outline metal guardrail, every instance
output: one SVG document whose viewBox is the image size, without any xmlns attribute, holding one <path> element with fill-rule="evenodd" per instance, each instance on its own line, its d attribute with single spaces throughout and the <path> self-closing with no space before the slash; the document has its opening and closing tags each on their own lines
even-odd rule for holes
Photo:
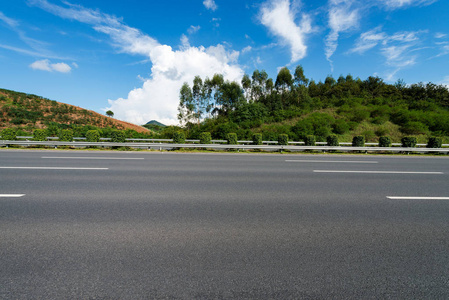
<svg viewBox="0 0 449 300">
<path fill-rule="evenodd" d="M 182 144 L 160 143 L 141 143 L 127 142 L 123 143 L 109 142 L 93 142 L 75 141 L 71 142 L 57 141 L 16 141 L 0 140 L 0 146 L 17 145 L 26 147 L 33 146 L 44 146 L 57 148 L 59 146 L 69 146 L 81 148 L 86 147 L 127 147 L 141 149 L 147 149 L 166 150 L 178 148 L 202 148 L 224 150 L 228 150 L 232 149 L 237 150 L 252 150 L 256 149 L 268 151 L 280 151 L 284 150 L 295 151 L 333 151 L 346 152 L 350 151 L 365 152 L 440 152 L 449 154 L 449 148 L 420 148 L 416 147 L 412 148 L 396 147 L 366 147 L 338 146 L 314 146 L 280 145 L 276 144 L 268 145 L 239 145 L 217 144 Z"/>
<path fill-rule="evenodd" d="M 125 141 L 133 142 L 137 142 L 162 143 L 172 143 L 174 139 L 125 139 Z M 211 144 L 227 144 L 227 140 L 211 140 Z M 17 139 L 21 140 L 24 139 L 30 142 L 33 138 L 33 136 L 17 136 Z M 237 141 L 238 144 L 251 145 L 254 141 L 246 140 Z M 186 143 L 199 144 L 201 140 L 193 139 L 186 139 Z M 263 145 L 274 145 L 278 144 L 278 141 L 262 141 Z M 306 143 L 302 142 L 289 141 L 288 144 L 291 145 L 303 145 Z M 73 137 L 74 141 L 84 141 L 87 139 L 84 137 Z M 350 146 L 353 144 L 350 142 L 340 142 L 339 145 L 342 146 Z M 56 141 L 58 140 L 58 137 L 46 137 L 47 141 L 51 140 Z M 327 142 L 317 142 L 314 144 L 321 146 L 327 145 Z M 378 143 L 365 143 L 365 146 L 378 146 Z M 110 141 L 112 138 L 100 138 L 100 141 Z M 390 145 L 400 147 L 402 143 L 393 143 Z M 416 144 L 417 147 L 426 147 L 426 144 Z M 442 147 L 449 147 L 449 144 L 443 144 Z"/>
</svg>

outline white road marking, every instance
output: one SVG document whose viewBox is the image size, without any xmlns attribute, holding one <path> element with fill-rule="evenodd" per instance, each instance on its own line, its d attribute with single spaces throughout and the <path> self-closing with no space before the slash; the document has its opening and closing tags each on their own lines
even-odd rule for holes
<svg viewBox="0 0 449 300">
<path fill-rule="evenodd" d="M 350 173 L 369 174 L 423 174 L 434 175 L 438 175 L 445 174 L 442 172 L 413 172 L 393 171 L 351 171 L 331 170 L 313 170 L 313 172 L 320 173 Z"/>
<path fill-rule="evenodd" d="M 284 160 L 287 162 L 302 162 L 321 163 L 354 163 L 371 164 L 376 164 L 379 162 L 375 161 L 334 161 L 316 160 Z"/>
<path fill-rule="evenodd" d="M 391 196 L 387 196 L 388 199 L 397 200 L 449 200 L 449 197 L 409 197 Z"/>
<path fill-rule="evenodd" d="M 25 194 L 0 194 L 0 198 L 16 198 L 25 196 Z"/>
<path fill-rule="evenodd" d="M 111 157 L 41 157 L 44 159 L 89 159 L 108 160 L 144 160 L 144 158 L 129 158 Z"/>
<path fill-rule="evenodd" d="M 107 170 L 110 168 L 86 168 L 68 167 L 0 167 L 0 169 L 27 169 L 46 170 Z"/>
</svg>

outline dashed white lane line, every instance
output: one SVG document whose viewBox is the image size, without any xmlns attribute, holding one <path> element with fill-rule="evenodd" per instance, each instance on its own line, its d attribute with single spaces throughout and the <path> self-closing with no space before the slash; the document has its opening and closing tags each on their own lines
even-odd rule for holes
<svg viewBox="0 0 449 300">
<path fill-rule="evenodd" d="M 96 160 L 144 160 L 144 158 L 130 158 L 112 157 L 41 157 L 44 159 L 77 159 Z"/>
<path fill-rule="evenodd" d="M 284 160 L 287 162 L 294 162 L 309 163 L 307 162 L 314 163 L 352 163 L 369 164 L 376 164 L 379 162 L 375 161 L 334 161 L 316 160 Z"/>
<path fill-rule="evenodd" d="M 393 196 L 387 196 L 388 199 L 395 200 L 449 200 L 449 197 L 411 197 Z"/>
<path fill-rule="evenodd" d="M 441 172 L 414 172 L 394 171 L 354 171 L 334 170 L 313 170 L 313 172 L 318 173 L 349 173 L 368 174 L 414 174 L 433 175 L 441 175 L 445 173 Z"/>
<path fill-rule="evenodd" d="M 107 170 L 110 168 L 86 168 L 68 167 L 0 167 L 0 169 L 25 169 L 44 170 Z"/>
<path fill-rule="evenodd" d="M 25 196 L 25 194 L 0 194 L 0 198 L 16 198 Z"/>
</svg>

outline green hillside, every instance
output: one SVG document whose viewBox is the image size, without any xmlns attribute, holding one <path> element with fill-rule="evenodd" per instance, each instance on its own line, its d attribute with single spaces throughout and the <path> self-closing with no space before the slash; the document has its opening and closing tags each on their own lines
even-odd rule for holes
<svg viewBox="0 0 449 300">
<path fill-rule="evenodd" d="M 329 75 L 323 83 L 307 79 L 301 66 L 297 66 L 293 75 L 287 68 L 281 69 L 275 79 L 268 78 L 267 72 L 255 70 L 251 77 L 246 74 L 240 83 L 224 81 L 222 75 L 215 75 L 212 79 L 196 77 L 193 83 L 185 83 L 180 91 L 179 118 L 183 125 L 182 129 L 189 138 L 197 138 L 201 132 L 211 132 L 213 138 L 225 138 L 228 133 L 237 133 L 239 139 L 251 139 L 254 133 L 263 133 L 263 140 L 277 140 L 278 134 L 287 134 L 290 140 L 300 141 L 311 135 L 315 136 L 317 141 L 325 141 L 327 136 L 336 134 L 341 142 L 350 142 L 353 136 L 362 135 L 370 142 L 377 142 L 380 136 L 389 136 L 393 142 L 399 142 L 403 136 L 416 136 L 420 142 L 431 136 L 445 137 L 446 142 L 449 135 L 449 92 L 446 86 L 429 83 L 420 83 L 408 85 L 401 81 L 391 84 L 385 83 L 380 77 L 370 77 L 364 80 L 347 75 L 335 79 Z M 167 136 L 171 132 L 167 128 Z"/>
</svg>

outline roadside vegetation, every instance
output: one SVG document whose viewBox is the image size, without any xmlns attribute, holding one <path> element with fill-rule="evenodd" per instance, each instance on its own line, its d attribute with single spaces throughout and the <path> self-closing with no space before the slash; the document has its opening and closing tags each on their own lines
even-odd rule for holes
<svg viewBox="0 0 449 300">
<path fill-rule="evenodd" d="M 347 75 L 335 79 L 331 76 L 326 77 L 324 82 L 316 82 L 307 78 L 302 67 L 298 65 L 292 75 L 287 67 L 280 70 L 275 80 L 268 77 L 265 71 L 255 70 L 251 76 L 245 75 L 240 83 L 225 81 L 222 75 L 216 74 L 212 79 L 196 77 L 192 84 L 185 83 L 180 91 L 179 113 L 178 117 L 183 126 L 178 128 L 166 128 L 160 134 L 170 139 L 175 131 L 183 131 L 188 139 L 197 139 L 202 132 L 210 132 L 213 139 L 225 139 L 229 133 L 236 133 L 239 140 L 251 140 L 255 133 L 262 134 L 263 140 L 277 141 L 280 135 L 287 135 L 291 141 L 305 141 L 308 136 L 313 136 L 317 142 L 326 142 L 327 137 L 335 135 L 340 142 L 352 142 L 354 136 L 363 136 L 366 142 L 378 142 L 380 137 L 387 136 L 394 142 L 400 142 L 404 136 L 413 136 L 421 143 L 426 143 L 429 137 L 435 136 L 442 137 L 447 143 L 449 134 L 449 92 L 446 86 L 429 83 L 406 84 L 400 80 L 393 84 L 385 83 L 380 77 L 370 77 L 364 80 Z"/>
</svg>

